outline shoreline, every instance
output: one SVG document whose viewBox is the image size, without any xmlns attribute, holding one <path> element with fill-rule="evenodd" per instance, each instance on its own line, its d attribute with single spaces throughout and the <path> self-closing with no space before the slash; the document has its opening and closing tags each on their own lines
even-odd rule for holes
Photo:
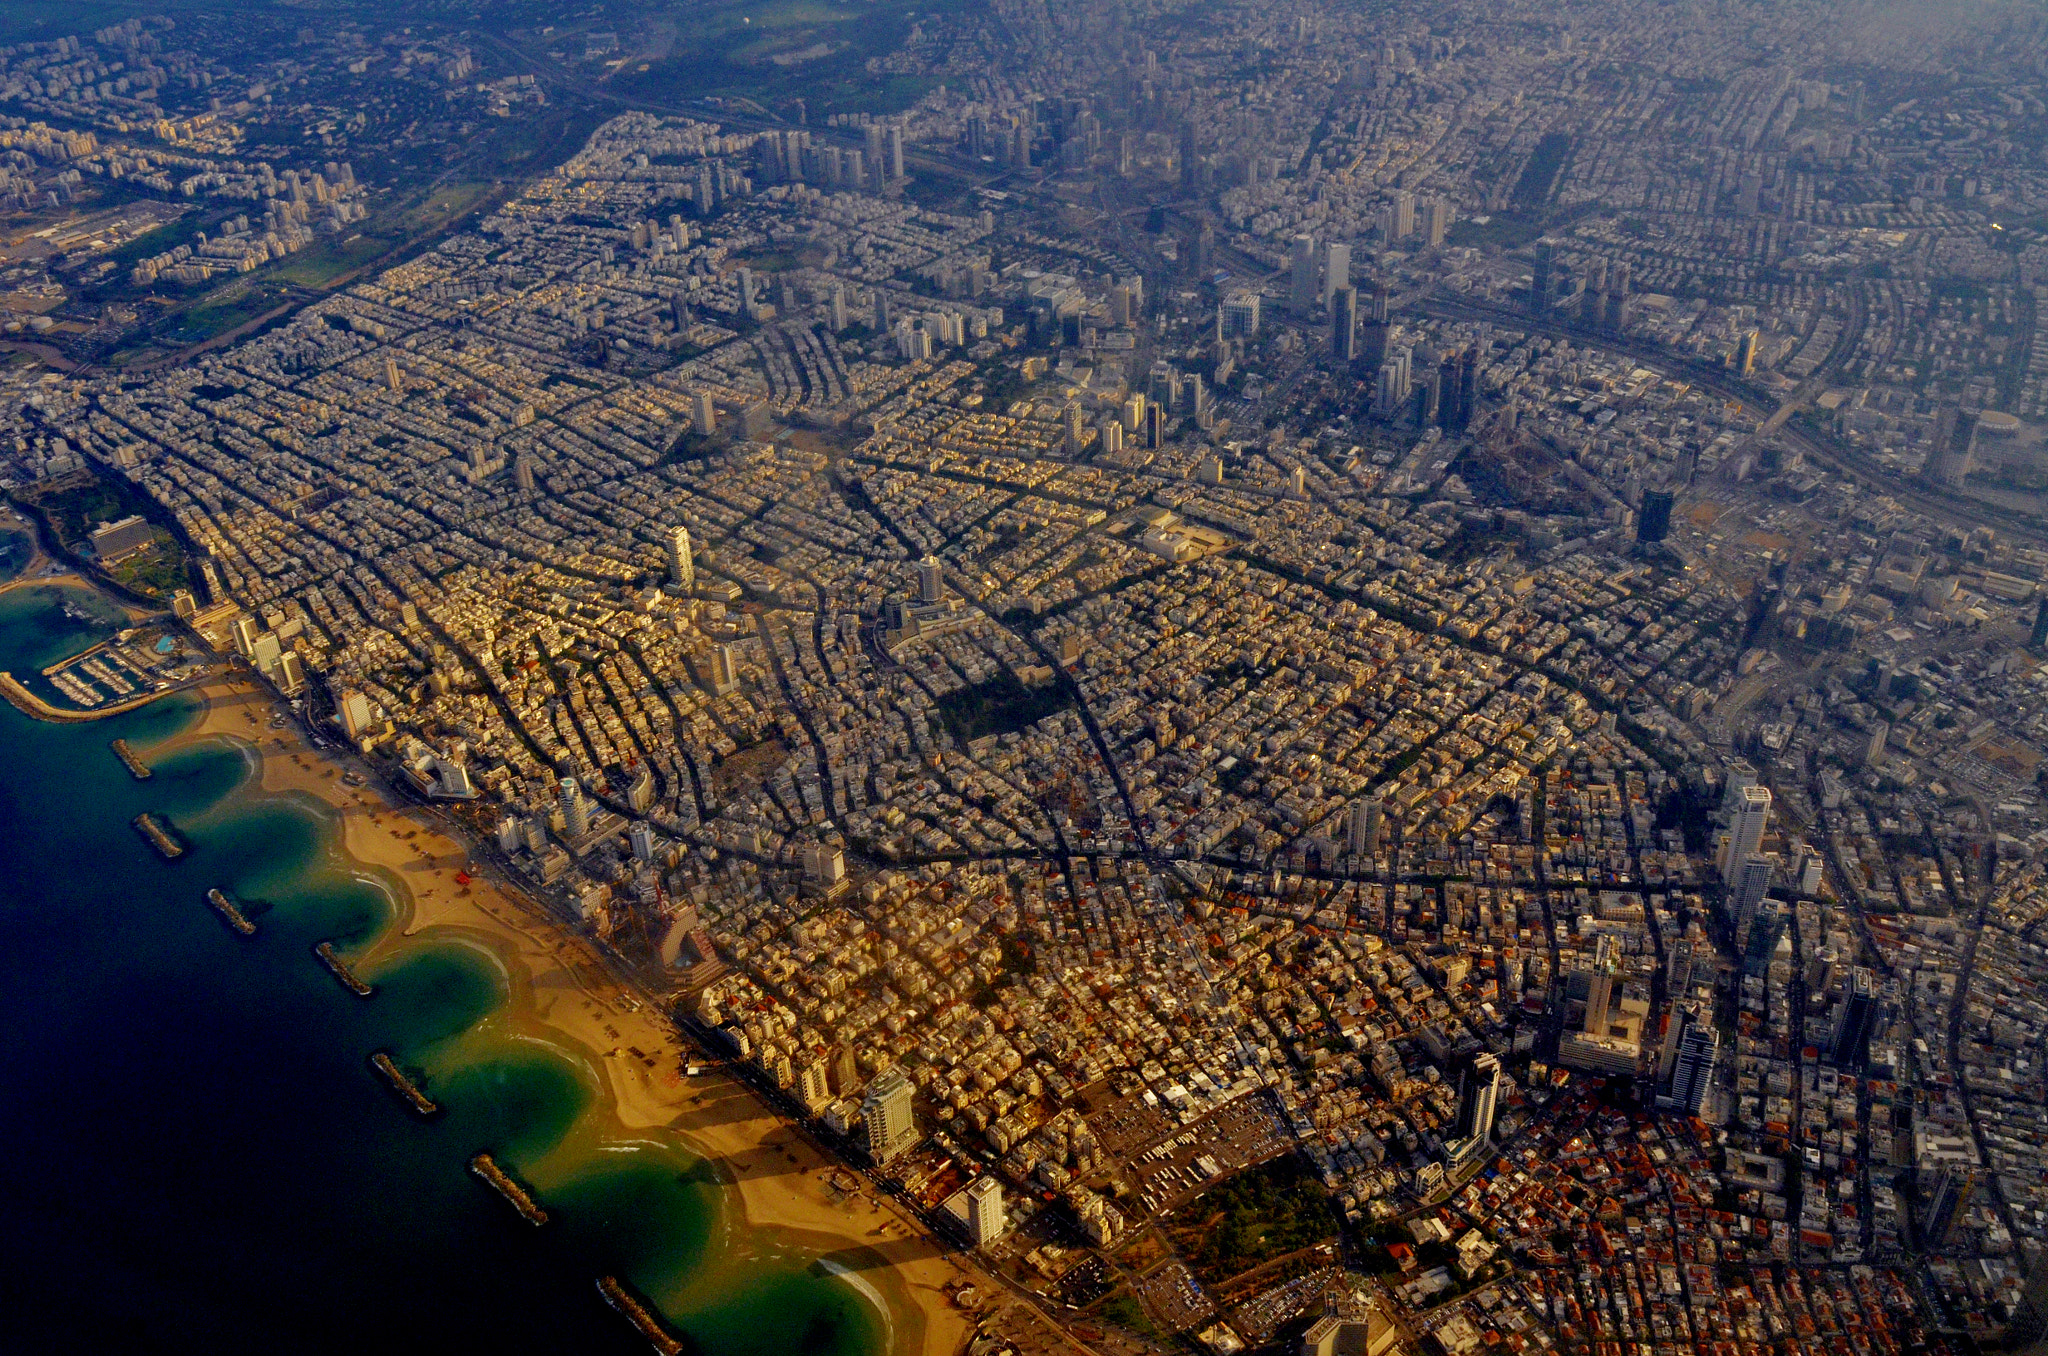
<svg viewBox="0 0 2048 1356">
<path fill-rule="evenodd" d="M 596 1073 L 611 1120 L 625 1132 L 668 1131 L 684 1150 L 713 1163 L 748 1228 L 773 1230 L 826 1257 L 860 1248 L 877 1250 L 901 1284 L 886 1319 L 896 1331 L 895 1352 L 950 1356 L 964 1348 L 975 1327 L 974 1315 L 955 1307 L 945 1287 L 972 1283 L 985 1295 L 1001 1293 L 869 1187 L 837 1204 L 828 1179 L 843 1167 L 740 1081 L 717 1069 L 686 1079 L 680 1067 L 697 1055 L 665 1018 L 614 977 L 588 941 L 553 921 L 490 865 L 478 862 L 427 810 L 393 804 L 374 780 L 353 788 L 341 782 L 342 766 L 306 743 L 296 723 L 268 728 L 279 703 L 253 680 L 229 675 L 188 690 L 205 704 L 195 725 L 147 749 L 149 758 L 223 735 L 249 747 L 257 755 L 259 787 L 266 795 L 308 795 L 341 818 L 341 849 L 352 861 L 385 877 L 398 904 L 394 923 L 356 961 L 367 972 L 403 951 L 409 938 L 434 934 L 481 945 L 497 959 L 509 980 L 508 1019 L 572 1053 Z M 466 887 L 454 879 L 464 870 L 473 877 Z"/>
</svg>

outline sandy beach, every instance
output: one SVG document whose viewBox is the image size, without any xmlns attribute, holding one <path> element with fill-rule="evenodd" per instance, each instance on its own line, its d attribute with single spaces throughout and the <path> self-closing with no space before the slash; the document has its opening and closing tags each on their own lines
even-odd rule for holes
<svg viewBox="0 0 2048 1356">
<path fill-rule="evenodd" d="M 230 735 L 259 752 L 264 791 L 315 796 L 340 812 L 346 852 L 365 866 L 383 869 L 402 884 L 401 924 L 358 964 L 369 975 L 409 937 L 431 932 L 482 943 L 501 959 L 513 985 L 512 1019 L 548 1041 L 580 1050 L 605 1083 L 603 1096 L 624 1131 L 668 1130 L 688 1149 L 720 1165 L 749 1226 L 791 1232 L 794 1242 L 858 1269 L 875 1261 L 850 1250 L 872 1249 L 888 1262 L 911 1311 L 894 1313 L 898 1352 L 948 1356 L 961 1350 L 974 1328 L 970 1316 L 952 1304 L 947 1288 L 969 1283 L 988 1296 L 1001 1290 L 926 1238 L 894 1204 L 868 1189 L 843 1199 L 829 1184 L 837 1165 L 740 1083 L 719 1073 L 684 1079 L 679 1066 L 698 1058 L 663 1017 L 612 978 L 587 941 L 545 917 L 539 905 L 479 863 L 424 810 L 394 807 L 376 785 L 345 786 L 342 766 L 306 744 L 295 725 L 268 726 L 277 706 L 267 691 L 245 679 L 225 678 L 198 690 L 207 707 L 197 726 L 147 752 L 150 757 L 197 739 Z"/>
</svg>

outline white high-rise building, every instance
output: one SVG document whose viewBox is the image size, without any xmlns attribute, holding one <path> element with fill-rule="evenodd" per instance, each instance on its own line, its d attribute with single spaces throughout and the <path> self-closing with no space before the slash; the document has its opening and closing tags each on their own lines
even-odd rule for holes
<svg viewBox="0 0 2048 1356">
<path fill-rule="evenodd" d="M 985 1246 L 1000 1237 L 1007 1228 L 1001 1181 L 992 1175 L 984 1175 L 967 1188 L 968 1226 L 970 1237 L 976 1246 Z"/>
<path fill-rule="evenodd" d="M 351 739 L 359 739 L 375 722 L 370 702 L 361 692 L 351 690 L 343 692 L 337 704 L 337 717 L 345 732 Z"/>
<path fill-rule="evenodd" d="M 799 1096 L 808 1111 L 817 1114 L 832 1102 L 827 1068 L 823 1060 L 814 1058 L 802 1064 L 797 1072 L 797 1084 Z"/>
<path fill-rule="evenodd" d="M 1734 869 L 1730 891 L 1730 911 L 1735 923 L 1735 935 L 1739 942 L 1746 942 L 1750 926 L 1767 895 L 1773 874 L 1773 865 L 1770 859 L 1760 853 L 1753 852 L 1739 859 Z"/>
<path fill-rule="evenodd" d="M 1494 1054 L 1482 1052 L 1474 1057 L 1461 1073 L 1459 1094 L 1458 1127 L 1461 1136 L 1484 1143 L 1490 1141 L 1497 1108 L 1501 1070 L 1498 1058 Z"/>
<path fill-rule="evenodd" d="M 944 591 L 942 568 L 937 558 L 928 555 L 919 561 L 917 568 L 919 585 L 919 601 L 924 604 L 935 604 L 943 601 Z"/>
<path fill-rule="evenodd" d="M 1328 246 L 1323 280 L 1321 286 L 1321 300 L 1327 306 L 1333 293 L 1349 286 L 1350 248 L 1348 244 L 1333 243 Z"/>
<path fill-rule="evenodd" d="M 1737 759 L 1728 766 L 1725 774 L 1724 793 L 1717 814 L 1724 820 L 1733 816 L 1739 808 L 1745 791 L 1759 784 L 1757 772 L 1754 766 L 1744 759 Z"/>
<path fill-rule="evenodd" d="M 1226 294 L 1221 304 L 1219 321 L 1220 337 L 1224 339 L 1255 337 L 1259 330 L 1261 317 L 1261 295 L 1254 290 L 1235 290 Z"/>
<path fill-rule="evenodd" d="M 580 787 L 574 778 L 564 776 L 559 783 L 561 809 L 564 817 L 564 830 L 567 837 L 573 840 L 579 839 L 588 834 L 590 828 L 588 806 L 581 793 Z"/>
<path fill-rule="evenodd" d="M 678 525 L 671 529 L 669 538 L 668 563 L 671 583 L 686 592 L 694 588 L 694 567 L 690 534 L 686 526 Z"/>
<path fill-rule="evenodd" d="M 1400 190 L 1394 196 L 1392 210 L 1393 235 L 1396 240 L 1404 239 L 1415 232 L 1415 196 L 1412 191 Z"/>
<path fill-rule="evenodd" d="M 1425 244 L 1432 248 L 1439 247 L 1444 243 L 1451 220 L 1451 210 L 1448 202 L 1441 197 L 1433 196 L 1422 201 L 1419 225 Z"/>
<path fill-rule="evenodd" d="M 1767 787 L 1753 785 L 1745 788 L 1736 804 L 1718 866 L 1724 880 L 1732 880 L 1735 869 L 1749 857 L 1759 852 L 1768 827 L 1772 806 L 1772 795 Z"/>
<path fill-rule="evenodd" d="M 870 1157 L 878 1164 L 887 1163 L 914 1144 L 918 1137 L 913 1110 L 914 1086 L 900 1068 L 891 1066 L 869 1086 L 862 1107 L 863 1122 L 867 1132 Z"/>
<path fill-rule="evenodd" d="M 826 886 L 837 885 L 845 876 L 845 861 L 843 848 L 827 843 L 818 843 L 805 846 L 803 854 L 803 870 L 806 879 Z"/>
<path fill-rule="evenodd" d="M 1588 990 L 1584 1023 L 1582 1029 L 1585 1033 L 1603 1037 L 1608 1035 L 1608 1022 L 1615 976 L 1619 966 L 1618 948 L 1612 935 L 1602 934 L 1596 940 L 1592 962 L 1588 972 Z"/>
</svg>

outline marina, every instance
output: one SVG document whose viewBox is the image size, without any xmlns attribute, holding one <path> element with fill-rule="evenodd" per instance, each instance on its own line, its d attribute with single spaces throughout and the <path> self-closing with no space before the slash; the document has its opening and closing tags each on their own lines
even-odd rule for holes
<svg viewBox="0 0 2048 1356">
<path fill-rule="evenodd" d="M 488 1152 L 480 1152 L 470 1160 L 470 1169 L 474 1174 L 502 1196 L 530 1223 L 537 1227 L 546 1224 L 549 1219 L 548 1213 L 523 1186 L 502 1168 Z"/>
<path fill-rule="evenodd" d="M 136 756 L 125 739 L 117 738 L 112 740 L 109 747 L 136 780 L 143 781 L 150 779 L 153 774 L 151 769 Z"/>
<path fill-rule="evenodd" d="M 220 888 L 216 887 L 207 891 L 207 900 L 213 908 L 236 932 L 245 937 L 253 937 L 257 931 L 257 926 Z"/>
<path fill-rule="evenodd" d="M 313 947 L 315 955 L 340 984 L 359 997 L 367 998 L 374 993 L 373 986 L 359 978 L 337 952 L 332 942 L 324 941 Z"/>
<path fill-rule="evenodd" d="M 186 848 L 170 829 L 167 820 L 145 811 L 134 818 L 132 825 L 165 860 L 174 860 L 184 855 Z"/>
<path fill-rule="evenodd" d="M 380 1050 L 373 1053 L 369 1061 L 372 1067 L 389 1086 L 402 1097 L 416 1114 L 423 1118 L 437 1114 L 441 1108 L 425 1094 L 415 1081 L 404 1072 L 388 1052 Z"/>
</svg>

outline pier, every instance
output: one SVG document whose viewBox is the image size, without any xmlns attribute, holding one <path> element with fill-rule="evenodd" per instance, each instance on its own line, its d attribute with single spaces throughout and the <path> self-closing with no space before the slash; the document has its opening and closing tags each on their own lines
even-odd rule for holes
<svg viewBox="0 0 2048 1356">
<path fill-rule="evenodd" d="M 152 770 L 135 755 L 125 739 L 117 738 L 112 740 L 109 747 L 136 780 L 144 782 L 153 776 Z"/>
<path fill-rule="evenodd" d="M 608 1275 L 598 1278 L 597 1285 L 608 1304 L 623 1315 L 654 1348 L 665 1356 L 679 1356 L 683 1349 L 683 1343 L 672 1335 L 648 1305 L 616 1276 Z"/>
<path fill-rule="evenodd" d="M 170 830 L 167 823 L 155 815 L 146 812 L 135 817 L 131 824 L 165 860 L 174 860 L 185 854 L 187 848 Z"/>
<path fill-rule="evenodd" d="M 374 993 L 373 987 L 356 975 L 335 949 L 332 942 L 324 941 L 312 948 L 316 957 L 342 985 L 357 996 L 367 998 Z"/>
<path fill-rule="evenodd" d="M 207 892 L 207 900 L 213 908 L 236 932 L 245 937 L 254 937 L 258 928 L 220 888 L 216 887 Z"/>
<path fill-rule="evenodd" d="M 441 1110 L 400 1067 L 388 1052 L 380 1050 L 370 1056 L 370 1064 L 389 1086 L 402 1097 L 416 1114 L 423 1118 L 431 1117 Z"/>
<path fill-rule="evenodd" d="M 537 1202 L 529 1192 L 503 1169 L 488 1152 L 480 1152 L 472 1158 L 469 1165 L 472 1172 L 512 1204 L 522 1217 L 537 1227 L 546 1224 L 549 1218 L 548 1212 Z"/>
</svg>

